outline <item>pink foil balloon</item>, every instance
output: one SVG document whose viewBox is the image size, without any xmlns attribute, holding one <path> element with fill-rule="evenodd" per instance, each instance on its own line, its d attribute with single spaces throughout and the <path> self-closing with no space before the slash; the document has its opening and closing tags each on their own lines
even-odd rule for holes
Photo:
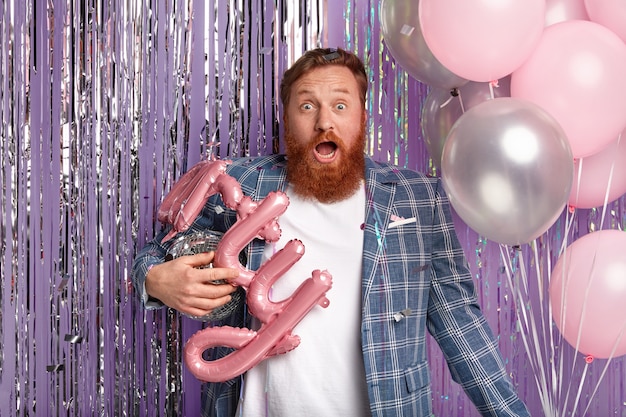
<svg viewBox="0 0 626 417">
<path fill-rule="evenodd" d="M 550 301 L 554 322 L 567 342 L 581 353 L 599 358 L 611 358 L 626 354 L 626 233 L 618 230 L 600 230 L 588 234 L 574 241 L 559 258 L 552 272 L 549 288 Z"/>
<path fill-rule="evenodd" d="M 537 45 L 545 25 L 545 0 L 419 0 L 419 19 L 425 41 L 435 57 L 448 69 L 462 78 L 473 81 L 485 82 L 499 79 L 511 73 L 525 62 Z"/>
<path fill-rule="evenodd" d="M 553 116 L 564 129 L 575 159 L 591 155 L 599 151 L 615 140 L 626 124 L 626 45 L 610 30 L 596 23 L 588 21 L 567 21 L 547 27 L 538 45 L 529 59 L 511 75 L 511 97 L 529 100 L 540 106 Z"/>
<path fill-rule="evenodd" d="M 296 289 L 289 302 L 285 303 L 281 309 L 275 309 L 268 322 L 263 322 L 260 329 L 257 333 L 247 329 L 239 329 L 226 326 L 203 329 L 192 336 L 187 342 L 184 353 L 186 365 L 198 380 L 209 382 L 223 382 L 242 374 L 264 360 L 272 356 L 285 353 L 297 347 L 301 339 L 291 333 L 294 328 L 316 304 L 326 308 L 329 304 L 325 294 L 332 286 L 331 277 L 327 272 L 315 270 L 311 278 L 307 279 Z M 235 352 L 214 361 L 207 361 L 203 359 L 202 354 L 206 349 L 217 346 L 224 346 L 236 348 Z M 248 299 L 248 304 L 272 304 L 268 298 L 261 299 Z M 264 281 L 263 286 L 268 285 Z"/>
<path fill-rule="evenodd" d="M 579 208 L 591 208 L 603 206 L 606 198 L 607 204 L 616 200 L 626 193 L 626 129 L 620 138 L 599 152 L 576 161 L 574 165 L 575 169 L 573 185 L 569 200 L 571 206 Z"/>
<path fill-rule="evenodd" d="M 169 240 L 178 233 L 188 229 L 202 209 L 209 196 L 221 191 L 225 204 L 230 208 L 235 208 L 243 196 L 239 184 L 231 177 L 225 174 L 226 167 L 230 161 L 222 160 L 217 161 L 205 160 L 195 165 L 176 182 L 160 206 L 157 215 L 159 221 L 172 225 L 172 231 L 163 238 L 162 242 Z"/>
<path fill-rule="evenodd" d="M 176 234 L 189 228 L 210 196 L 219 192 L 226 206 L 236 211 L 238 219 L 218 243 L 213 263 L 214 267 L 228 267 L 238 269 L 240 274 L 233 282 L 242 286 L 246 291 L 247 303 L 250 313 L 259 319 L 261 326 L 257 332 L 245 328 L 219 327 L 208 327 L 194 334 L 185 345 L 185 363 L 194 376 L 203 381 L 217 382 L 226 381 L 242 374 L 270 356 L 288 352 L 299 345 L 301 339 L 292 333 L 293 329 L 316 304 L 326 308 L 330 303 L 325 295 L 332 285 L 332 276 L 326 271 L 315 270 L 288 298 L 278 302 L 270 301 L 269 295 L 272 285 L 304 255 L 304 245 L 298 240 L 291 240 L 255 272 L 246 268 L 239 262 L 239 253 L 256 237 L 269 242 L 279 240 L 281 232 L 277 220 L 287 208 L 289 201 L 287 195 L 279 191 L 270 193 L 260 202 L 253 201 L 247 196 L 243 196 L 239 183 L 225 172 L 228 161 L 204 161 L 197 164 L 176 183 L 159 209 L 158 220 L 173 225 L 172 230 L 162 241 L 168 240 Z M 236 351 L 215 361 L 205 361 L 202 355 L 205 350 L 217 346 L 233 347 Z"/>
<path fill-rule="evenodd" d="M 280 236 L 280 229 L 276 220 L 287 208 L 289 201 L 287 196 L 282 192 L 272 192 L 258 204 L 246 196 L 241 200 L 248 212 L 238 210 L 239 220 L 226 233 L 219 243 L 215 254 L 214 265 L 218 267 L 227 267 L 239 269 L 239 277 L 233 282 L 247 287 L 254 276 L 254 272 L 244 267 L 239 260 L 239 255 L 246 245 L 255 238 L 260 238 L 270 242 L 278 240 Z"/>
</svg>

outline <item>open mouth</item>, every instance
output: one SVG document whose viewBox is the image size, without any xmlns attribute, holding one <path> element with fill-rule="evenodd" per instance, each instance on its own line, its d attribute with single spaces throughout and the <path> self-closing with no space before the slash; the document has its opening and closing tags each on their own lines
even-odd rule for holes
<svg viewBox="0 0 626 417">
<path fill-rule="evenodd" d="M 315 148 L 315 154 L 317 158 L 320 162 L 325 161 L 331 161 L 335 157 L 337 148 L 337 143 L 330 141 L 326 142 L 322 142 L 318 144 Z"/>
</svg>

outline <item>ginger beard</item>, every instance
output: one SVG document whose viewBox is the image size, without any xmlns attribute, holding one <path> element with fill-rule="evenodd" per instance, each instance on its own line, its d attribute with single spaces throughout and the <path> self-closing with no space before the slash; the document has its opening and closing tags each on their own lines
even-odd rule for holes
<svg viewBox="0 0 626 417">
<path fill-rule="evenodd" d="M 308 143 L 300 143 L 290 132 L 287 124 L 285 135 L 287 161 L 287 179 L 294 188 L 294 192 L 304 198 L 313 198 L 323 203 L 332 203 L 344 200 L 354 194 L 360 186 L 364 178 L 365 164 L 364 152 L 365 138 L 365 123 L 362 123 L 358 136 L 352 142 L 352 146 L 347 146 L 343 140 L 331 131 L 322 132 Z M 323 164 L 317 161 L 313 155 L 316 148 L 322 152 L 329 152 L 332 147 L 335 152 L 340 150 L 340 158 L 330 164 Z"/>
</svg>

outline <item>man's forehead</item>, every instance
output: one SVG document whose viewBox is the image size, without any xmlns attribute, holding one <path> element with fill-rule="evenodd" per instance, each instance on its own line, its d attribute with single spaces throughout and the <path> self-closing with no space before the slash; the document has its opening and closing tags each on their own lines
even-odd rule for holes
<svg viewBox="0 0 626 417">
<path fill-rule="evenodd" d="M 342 94 L 353 94 L 358 93 L 357 83 L 355 77 L 347 68 L 339 66 L 330 66 L 318 68 L 301 76 L 294 84 L 293 92 L 298 95 L 316 92 L 322 89 L 326 91 L 334 92 Z"/>
</svg>

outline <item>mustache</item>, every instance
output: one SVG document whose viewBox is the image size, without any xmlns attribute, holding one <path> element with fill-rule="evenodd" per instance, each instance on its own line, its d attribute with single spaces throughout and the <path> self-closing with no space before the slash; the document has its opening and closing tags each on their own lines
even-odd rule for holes
<svg viewBox="0 0 626 417">
<path fill-rule="evenodd" d="M 345 147 L 345 143 L 341 137 L 337 135 L 334 131 L 325 131 L 321 132 L 317 135 L 311 139 L 308 145 L 313 148 L 319 144 L 323 142 L 332 142 L 336 144 L 339 148 Z"/>
</svg>

